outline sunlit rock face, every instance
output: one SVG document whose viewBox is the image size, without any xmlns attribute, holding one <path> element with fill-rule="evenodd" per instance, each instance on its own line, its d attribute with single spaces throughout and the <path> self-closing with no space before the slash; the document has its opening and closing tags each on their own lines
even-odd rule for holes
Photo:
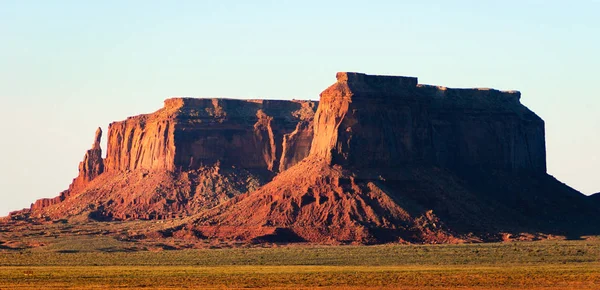
<svg viewBox="0 0 600 290">
<path fill-rule="evenodd" d="M 117 171 L 139 169 L 190 170 L 218 162 L 225 166 L 237 166 L 248 169 L 263 169 L 274 172 L 285 169 L 301 160 L 309 153 L 312 140 L 312 121 L 317 102 L 304 101 L 209 99 L 176 98 L 166 100 L 164 108 L 152 114 L 133 117 L 121 122 L 110 124 L 107 159 L 107 171 Z"/>
<path fill-rule="evenodd" d="M 520 103 L 520 92 L 488 89 L 456 89 L 418 84 L 414 77 L 381 76 L 342 72 L 337 74 L 337 81 L 322 92 L 314 120 L 314 135 L 309 155 L 295 166 L 291 167 L 251 194 L 238 196 L 234 201 L 201 213 L 189 226 L 204 236 L 223 239 L 244 239 L 250 241 L 304 241 L 322 243 L 382 243 L 386 242 L 451 243 L 471 240 L 484 241 L 499 239 L 503 232 L 557 232 L 574 229 L 578 219 L 597 210 L 587 205 L 584 196 L 546 174 L 544 121 Z M 564 223 L 563 215 L 578 216 Z"/>
<path fill-rule="evenodd" d="M 100 146 L 101 131 L 97 132 L 92 149 L 88 151 L 79 167 L 80 173 L 71 186 L 57 197 L 36 202 L 31 209 L 11 214 L 12 219 L 42 218 L 46 219 L 103 220 L 176 219 L 183 223 L 150 236 L 167 234 L 180 237 L 258 242 L 370 243 L 404 242 L 417 243 L 459 243 L 473 241 L 499 241 L 513 234 L 528 233 L 533 240 L 539 233 L 570 236 L 598 233 L 598 215 L 597 196 L 586 197 L 546 173 L 544 121 L 520 103 L 520 92 L 489 89 L 454 89 L 420 84 L 412 77 L 378 76 L 343 72 L 337 74 L 337 81 L 322 92 L 320 102 L 294 101 L 173 98 L 166 100 L 163 108 L 151 114 L 135 116 L 109 125 L 107 157 L 102 161 Z"/>
<path fill-rule="evenodd" d="M 164 107 L 153 113 L 130 117 L 125 120 L 111 123 L 108 130 L 107 155 L 103 160 L 100 145 L 102 134 L 101 128 L 97 130 L 92 148 L 88 150 L 79 166 L 79 175 L 73 181 L 69 188 L 56 197 L 41 199 L 32 204 L 30 211 L 36 216 L 55 218 L 89 212 L 94 219 L 108 220 L 117 219 L 158 219 L 191 214 L 225 201 L 237 195 L 255 190 L 278 173 L 297 163 L 309 154 L 313 136 L 313 119 L 317 103 L 312 101 L 252 100 L 185 98 L 172 98 L 165 101 Z"/>
</svg>

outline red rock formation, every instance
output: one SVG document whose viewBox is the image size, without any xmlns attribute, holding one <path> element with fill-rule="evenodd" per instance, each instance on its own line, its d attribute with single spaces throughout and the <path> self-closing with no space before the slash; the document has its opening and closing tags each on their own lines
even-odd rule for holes
<svg viewBox="0 0 600 290">
<path fill-rule="evenodd" d="M 109 138 L 106 162 L 107 172 L 139 169 L 175 171 L 193 169 L 220 161 L 223 166 L 237 166 L 249 169 L 264 169 L 277 172 L 281 163 L 288 167 L 308 154 L 306 143 L 312 142 L 311 124 L 315 108 L 315 102 L 298 101 L 207 99 L 177 98 L 165 100 L 165 107 L 155 113 L 128 118 L 126 121 L 112 123 L 109 128 Z M 296 152 L 291 161 L 282 153 L 283 149 L 284 135 L 294 133 L 297 129 L 299 151 L 295 146 L 286 149 Z"/>
<path fill-rule="evenodd" d="M 104 162 L 102 156 L 102 151 L 100 145 L 101 140 L 102 136 L 102 132 L 101 128 L 98 128 L 95 134 L 94 142 L 91 149 L 87 151 L 82 162 L 79 165 L 79 175 L 73 182 L 69 190 L 73 191 L 78 190 L 83 188 L 91 181 L 104 172 Z"/>
<path fill-rule="evenodd" d="M 124 121 L 109 124 L 107 155 L 105 163 L 107 172 L 118 172 L 136 169 L 163 170 L 175 170 L 174 158 L 175 154 L 175 146 L 173 138 L 174 132 L 175 115 L 178 108 L 166 101 L 164 108 L 152 114 L 141 115 L 129 118 Z"/>
<path fill-rule="evenodd" d="M 316 107 L 313 101 L 288 101 L 174 98 L 166 100 L 163 108 L 154 113 L 131 117 L 124 121 L 109 124 L 108 147 L 106 161 L 101 158 L 100 140 L 102 131 L 98 129 L 93 148 L 87 152 L 79 167 L 80 173 L 68 189 L 53 199 L 42 199 L 33 204 L 31 210 L 33 216 L 45 216 L 53 218 L 89 213 L 94 219 L 146 219 L 167 218 L 191 214 L 245 192 L 253 190 L 267 181 L 277 172 L 295 164 L 309 154 L 312 137 L 312 121 Z"/>
<path fill-rule="evenodd" d="M 38 200 L 31 206 L 31 210 L 34 211 L 39 210 L 61 202 L 67 198 L 73 193 L 77 192 L 83 189 L 94 179 L 104 172 L 104 162 L 102 158 L 102 151 L 100 145 L 102 134 L 101 128 L 98 128 L 95 134 L 94 141 L 91 149 L 87 151 L 82 162 L 79 165 L 79 174 L 73 181 L 68 190 L 61 192 L 59 196 L 49 199 L 47 198 Z"/>
<path fill-rule="evenodd" d="M 299 162 L 309 154 L 314 133 L 313 130 L 313 122 L 303 122 L 297 124 L 296 129 L 290 133 L 283 136 L 282 150 L 281 159 L 279 163 L 279 171 L 283 171 Z"/>
<path fill-rule="evenodd" d="M 544 121 L 519 102 L 520 92 L 502 92 L 490 89 L 453 89 L 416 84 L 418 79 L 406 77 L 373 76 L 355 73 L 338 73 L 337 82 L 322 93 L 320 106 L 315 118 L 315 138 L 312 148 L 312 154 L 330 159 L 337 164 L 348 165 L 355 168 L 392 167 L 411 165 L 432 165 L 457 169 L 483 168 L 533 171 L 542 173 L 546 171 L 545 156 Z"/>
<path fill-rule="evenodd" d="M 226 239 L 286 241 L 378 243 L 392 241 L 401 241 L 433 243 L 472 240 L 498 240 L 500 231 L 557 231 L 572 228 L 572 224 L 562 224 L 557 212 L 574 213 L 582 209 L 590 210 L 581 195 L 545 174 L 544 122 L 519 102 L 519 92 L 504 92 L 488 89 L 451 89 L 417 84 L 416 78 L 366 75 L 355 73 L 338 73 L 336 83 L 323 92 L 315 118 L 314 137 L 309 156 L 297 165 L 280 174 L 271 182 L 254 192 L 237 197 L 223 205 L 199 214 L 191 227 L 203 236 Z"/>
<path fill-rule="evenodd" d="M 119 172 L 108 172 L 99 176 L 88 184 L 85 189 L 60 199 L 60 203 L 47 203 L 32 209 L 31 216 L 36 217 L 41 216 L 53 219 L 74 217 L 83 215 L 92 219 L 102 221 L 113 220 L 164 219 L 188 216 L 212 207 L 233 197 L 246 192 L 255 190 L 267 181 L 253 173 L 243 169 L 235 168 L 221 168 L 217 166 L 211 166 L 183 172 L 151 171 L 141 169 Z"/>
<path fill-rule="evenodd" d="M 451 243 L 461 242 L 461 239 L 454 237 L 430 210 L 415 214 L 406 210 L 376 181 L 367 181 L 359 180 L 339 166 L 330 166 L 321 159 L 309 157 L 279 175 L 272 181 L 256 191 L 236 198 L 197 217 L 193 227 L 195 231 L 208 238 L 235 239 L 258 242 L 283 242 L 354 243 L 408 242 Z"/>
<path fill-rule="evenodd" d="M 303 101 L 291 101 L 257 100 L 246 101 L 223 99 L 184 99 L 187 104 L 183 109 L 186 117 L 177 119 L 175 138 L 177 146 L 174 165 L 184 170 L 191 169 L 220 161 L 222 166 L 234 166 L 248 169 L 263 170 L 278 172 L 281 163 L 285 169 L 309 154 L 305 144 L 312 142 L 311 125 L 316 103 Z M 286 142 L 286 150 L 296 152 L 292 154 L 283 154 L 284 135 L 292 134 L 297 130 L 301 133 L 296 133 L 298 141 L 291 146 Z"/>
<path fill-rule="evenodd" d="M 483 89 L 452 89 L 418 84 L 416 78 L 366 75 L 357 73 L 338 73 L 337 82 L 324 91 L 316 114 L 315 103 L 306 101 L 285 101 L 175 98 L 165 101 L 165 107 L 154 113 L 134 117 L 109 125 L 107 158 L 102 163 L 98 134 L 93 148 L 86 155 L 72 186 L 57 198 L 37 201 L 29 212 L 14 213 L 14 218 L 23 219 L 27 216 L 56 218 L 82 216 L 97 220 L 114 220 L 181 218 L 178 226 L 168 230 L 174 236 L 194 238 L 205 237 L 261 242 L 376 243 L 391 242 L 444 243 L 499 240 L 508 233 L 543 232 L 554 234 L 578 234 L 581 222 L 598 213 L 596 203 L 546 174 L 544 121 L 520 103 L 520 93 Z"/>
</svg>

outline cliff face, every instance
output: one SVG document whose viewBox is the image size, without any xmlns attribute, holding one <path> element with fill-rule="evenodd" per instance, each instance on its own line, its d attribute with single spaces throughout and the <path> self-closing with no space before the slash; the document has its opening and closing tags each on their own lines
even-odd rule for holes
<svg viewBox="0 0 600 290">
<path fill-rule="evenodd" d="M 321 102 L 315 118 L 315 137 L 312 147 L 312 154 L 329 159 L 332 163 L 359 168 L 400 167 L 410 165 L 431 165 L 461 170 L 478 169 L 502 169 L 546 173 L 545 154 L 544 121 L 519 102 L 520 92 L 505 92 L 489 89 L 453 89 L 416 84 L 418 79 L 406 77 L 374 76 L 355 73 L 338 73 L 337 82 L 321 94 Z"/>
<path fill-rule="evenodd" d="M 395 241 L 438 243 L 499 240 L 503 232 L 536 232 L 565 233 L 577 228 L 576 221 L 582 217 L 581 213 L 598 212 L 589 206 L 584 196 L 546 174 L 544 121 L 520 103 L 520 93 L 487 89 L 452 89 L 417 84 L 417 78 L 367 75 L 356 73 L 337 73 L 337 82 L 322 93 L 314 121 L 314 136 L 309 156 L 256 191 L 239 196 L 217 208 L 200 213 L 190 227 L 204 236 L 261 241 L 285 241 L 294 240 L 324 243 L 337 242 L 377 243 Z M 568 221 L 562 219 L 566 214 L 574 218 Z"/>
<path fill-rule="evenodd" d="M 247 101 L 220 99 L 185 99 L 175 126 L 174 140 L 177 145 L 174 162 L 176 167 L 185 170 L 196 168 L 202 165 L 213 164 L 219 161 L 222 166 L 236 166 L 248 169 L 265 170 L 277 172 L 293 165 L 306 156 L 309 152 L 312 139 L 312 121 L 316 107 L 315 102 L 295 101 L 254 100 Z"/>
<path fill-rule="evenodd" d="M 322 92 L 318 110 L 314 101 L 286 101 L 176 98 L 166 100 L 163 108 L 154 113 L 132 117 L 109 125 L 107 158 L 102 160 L 99 145 L 102 131 L 98 131 L 92 149 L 88 151 L 79 167 L 80 173 L 71 186 L 56 198 L 37 201 L 28 212 L 12 215 L 15 220 L 27 215 L 52 219 L 82 216 L 95 220 L 123 220 L 181 218 L 163 232 L 182 237 L 232 239 L 256 242 L 380 243 L 385 242 L 448 243 L 468 241 L 498 241 L 508 233 L 544 233 L 574 235 L 597 230 L 594 226 L 598 210 L 595 197 L 586 197 L 546 174 L 544 121 L 520 103 L 520 93 L 483 89 L 455 89 L 417 84 L 417 79 L 409 77 L 373 76 L 357 73 L 337 73 L 337 82 Z"/>
<path fill-rule="evenodd" d="M 175 121 L 177 114 L 178 107 L 170 105 L 170 101 L 166 100 L 165 107 L 154 113 L 131 117 L 124 121 L 111 123 L 108 131 L 107 154 L 105 162 L 107 172 L 119 172 L 129 170 L 141 169 L 156 170 L 175 170 L 174 162 L 175 146 L 173 138 Z"/>
<path fill-rule="evenodd" d="M 177 98 L 165 100 L 165 107 L 154 114 L 133 117 L 121 122 L 112 123 L 109 128 L 109 138 L 106 162 L 108 172 L 141 169 L 174 171 L 195 169 L 218 162 L 225 166 L 237 166 L 248 169 L 262 169 L 275 172 L 293 165 L 308 154 L 312 137 L 312 119 L 317 105 L 312 101 L 287 101 Z"/>
<path fill-rule="evenodd" d="M 154 113 L 131 117 L 124 121 L 111 123 L 109 127 L 107 156 L 104 161 L 101 156 L 100 142 L 102 131 L 98 129 L 92 149 L 87 152 L 79 166 L 79 174 L 68 189 L 55 198 L 38 200 L 30 207 L 34 216 L 48 216 L 52 218 L 79 214 L 88 211 L 94 219 L 148 219 L 174 217 L 193 213 L 215 205 L 236 195 L 253 190 L 271 179 L 274 174 L 299 162 L 309 153 L 313 135 L 312 124 L 316 103 L 309 101 L 289 101 L 174 98 L 165 101 L 165 106 Z"/>
</svg>

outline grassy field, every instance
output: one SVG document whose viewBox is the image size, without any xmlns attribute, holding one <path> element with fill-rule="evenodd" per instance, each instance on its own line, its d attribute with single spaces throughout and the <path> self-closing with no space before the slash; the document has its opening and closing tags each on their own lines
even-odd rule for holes
<svg viewBox="0 0 600 290">
<path fill-rule="evenodd" d="M 176 288 L 215 289 L 231 288 L 308 289 L 454 289 L 600 289 L 600 240 L 516 242 L 503 243 L 455 245 L 390 245 L 368 246 L 319 246 L 297 245 L 288 246 L 148 251 L 135 248 L 133 243 L 122 242 L 109 237 L 71 236 L 40 247 L 21 250 L 0 250 L 0 289 L 112 289 L 116 288 L 135 289 L 172 289 Z"/>
<path fill-rule="evenodd" d="M 352 288 L 371 288 L 446 289 L 456 287 L 470 289 L 597 289 L 600 282 L 599 264 L 593 265 L 559 265 L 499 267 L 495 266 L 332 266 L 217 266 L 213 267 L 197 266 L 117 266 L 101 267 L 79 266 L 19 267 L 3 267 L 0 276 L 0 289 L 52 289 L 76 288 L 80 289 L 143 288 L 165 289 L 174 288 L 257 288 L 263 287 L 274 288 L 312 288 L 325 287 L 337 289 Z"/>
</svg>

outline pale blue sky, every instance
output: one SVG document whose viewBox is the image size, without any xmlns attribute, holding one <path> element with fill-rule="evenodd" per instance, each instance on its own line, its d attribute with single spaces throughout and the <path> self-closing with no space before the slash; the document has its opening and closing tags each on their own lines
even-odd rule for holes
<svg viewBox="0 0 600 290">
<path fill-rule="evenodd" d="M 159 109 L 164 99 L 173 95 L 252 98 L 317 99 L 320 92 L 334 82 L 336 71 L 355 71 L 376 74 L 418 76 L 421 83 L 458 87 L 486 87 L 521 90 L 522 102 L 546 120 L 548 165 L 549 173 L 571 186 L 587 194 L 600 191 L 600 97 L 597 86 L 600 82 L 600 4 L 599 0 L 548 1 L 270 1 L 54 1 L 0 0 L 0 153 L 0 216 L 27 206 L 37 198 L 57 196 L 77 174 L 77 166 L 86 150 L 90 148 L 96 126 L 106 129 L 110 122 Z"/>
</svg>

